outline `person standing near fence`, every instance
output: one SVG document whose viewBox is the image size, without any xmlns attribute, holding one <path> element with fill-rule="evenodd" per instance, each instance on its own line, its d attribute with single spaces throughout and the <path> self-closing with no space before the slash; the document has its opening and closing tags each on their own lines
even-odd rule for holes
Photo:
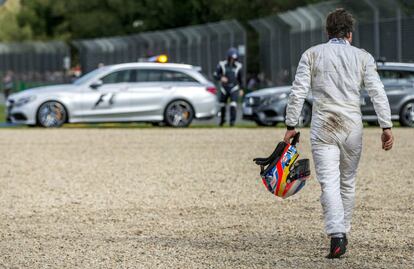
<svg viewBox="0 0 414 269">
<path fill-rule="evenodd" d="M 317 179 L 320 183 L 322 192 L 320 200 L 322 204 L 325 224 L 325 231 L 331 239 L 331 244 L 328 258 L 338 258 L 345 254 L 348 243 L 347 234 L 350 230 L 355 198 L 355 179 L 362 148 L 362 125 L 360 105 L 360 94 L 362 87 L 367 91 L 371 99 L 378 117 L 379 124 L 383 130 L 381 136 L 382 148 L 389 151 L 392 147 L 394 139 L 391 131 L 392 123 L 389 103 L 382 83 L 377 72 L 374 58 L 367 52 L 351 45 L 354 20 L 351 14 L 343 9 L 337 9 L 329 14 L 326 21 L 326 29 L 330 40 L 326 43 L 315 46 L 304 52 L 299 62 L 291 93 L 289 97 L 286 114 L 286 121 L 287 129 L 284 140 L 288 142 L 296 135 L 295 127 L 298 123 L 304 101 L 311 88 L 313 97 L 313 106 L 311 130 L 311 144 Z"/>
<path fill-rule="evenodd" d="M 14 76 L 13 72 L 9 70 L 9 72 L 8 70 L 3 78 L 3 92 L 5 100 L 7 100 L 8 97 L 12 91 L 14 87 Z"/>
<path fill-rule="evenodd" d="M 239 55 L 238 51 L 234 48 L 230 48 L 227 53 L 227 59 L 223 61 L 220 61 L 218 65 L 214 74 L 215 79 L 220 83 L 219 101 L 221 109 L 221 113 L 220 126 L 223 126 L 226 121 L 226 110 L 228 99 L 230 99 L 230 126 L 234 126 L 236 120 L 237 112 L 237 105 L 238 97 L 244 93 L 241 89 L 242 81 L 242 64 L 238 61 Z"/>
</svg>

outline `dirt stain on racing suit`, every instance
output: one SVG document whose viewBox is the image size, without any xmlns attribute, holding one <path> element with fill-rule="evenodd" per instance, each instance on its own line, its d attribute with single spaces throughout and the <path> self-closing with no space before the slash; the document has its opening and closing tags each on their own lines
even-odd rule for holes
<svg viewBox="0 0 414 269">
<path fill-rule="evenodd" d="M 327 119 L 324 123 L 324 125 L 322 125 L 323 129 L 329 132 L 338 132 L 343 131 L 347 128 L 345 128 L 345 123 L 342 117 L 339 115 L 335 113 L 329 113 Z"/>
</svg>

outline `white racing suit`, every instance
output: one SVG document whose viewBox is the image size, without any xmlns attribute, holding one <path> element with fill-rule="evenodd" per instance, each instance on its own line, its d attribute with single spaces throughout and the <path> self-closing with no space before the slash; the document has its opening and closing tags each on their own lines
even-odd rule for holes
<svg viewBox="0 0 414 269">
<path fill-rule="evenodd" d="M 304 101 L 312 88 L 313 106 L 311 128 L 311 139 L 312 153 L 315 165 L 316 176 L 321 186 L 321 203 L 323 208 L 325 223 L 325 230 L 327 234 L 346 233 L 350 230 L 355 197 L 355 179 L 362 148 L 362 124 L 360 106 L 360 94 L 362 87 L 366 90 L 372 101 L 381 128 L 392 128 L 391 115 L 388 100 L 376 69 L 376 64 L 372 56 L 365 51 L 352 46 L 345 39 L 332 39 L 327 43 L 318 45 L 309 49 L 303 54 L 299 63 L 288 103 L 286 114 L 286 125 L 293 127 L 297 125 Z"/>
</svg>

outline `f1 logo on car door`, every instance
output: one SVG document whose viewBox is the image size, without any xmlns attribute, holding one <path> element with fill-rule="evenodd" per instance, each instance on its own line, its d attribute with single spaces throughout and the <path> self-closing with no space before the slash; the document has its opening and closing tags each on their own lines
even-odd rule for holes
<svg viewBox="0 0 414 269">
<path fill-rule="evenodd" d="M 96 90 L 86 89 L 83 95 L 82 101 L 84 109 L 82 112 L 82 116 L 84 120 L 91 121 L 101 121 L 120 120 L 124 119 L 129 108 L 130 98 L 128 90 L 125 83 L 121 83 L 117 84 L 106 84 Z"/>
<path fill-rule="evenodd" d="M 128 69 L 123 70 L 118 70 L 108 74 L 101 78 L 102 84 L 99 88 L 95 89 L 90 87 L 85 90 L 83 100 L 85 109 L 83 113 L 83 119 L 86 121 L 109 121 L 113 120 L 120 121 L 127 120 L 130 116 L 130 104 L 131 94 L 129 91 L 130 82 L 135 80 L 136 74 L 134 70 Z"/>
<path fill-rule="evenodd" d="M 94 105 L 92 109 L 104 109 L 112 107 L 114 104 L 114 102 L 116 94 L 115 92 L 111 92 L 107 93 L 102 93 L 99 97 L 99 98 Z"/>
</svg>

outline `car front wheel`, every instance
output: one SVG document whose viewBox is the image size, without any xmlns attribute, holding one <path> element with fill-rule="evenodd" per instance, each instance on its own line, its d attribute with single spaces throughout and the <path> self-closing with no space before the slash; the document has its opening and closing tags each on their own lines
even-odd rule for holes
<svg viewBox="0 0 414 269">
<path fill-rule="evenodd" d="M 265 119 L 264 120 L 260 119 L 256 119 L 255 121 L 258 126 L 262 126 L 267 127 L 276 126 L 277 124 L 277 122 L 271 121 L 269 121 Z"/>
<path fill-rule="evenodd" d="M 194 111 L 192 107 L 188 102 L 182 100 L 178 100 L 170 103 L 166 108 L 164 115 L 164 119 L 166 124 L 173 127 L 185 127 L 189 126 L 194 118 Z"/>
<path fill-rule="evenodd" d="M 312 107 L 307 103 L 304 103 L 303 106 L 299 119 L 299 121 L 298 125 L 301 127 L 309 126 L 311 122 L 312 111 Z"/>
<path fill-rule="evenodd" d="M 414 127 L 414 101 L 410 101 L 404 105 L 400 112 L 400 116 L 399 120 L 401 125 L 404 126 L 410 127 Z"/>
<path fill-rule="evenodd" d="M 49 101 L 43 104 L 42 104 L 38 110 L 37 117 L 38 124 L 43 127 L 50 128 L 56 127 L 60 127 L 66 122 L 67 116 L 67 112 L 65 108 L 61 103 L 54 101 Z"/>
</svg>

